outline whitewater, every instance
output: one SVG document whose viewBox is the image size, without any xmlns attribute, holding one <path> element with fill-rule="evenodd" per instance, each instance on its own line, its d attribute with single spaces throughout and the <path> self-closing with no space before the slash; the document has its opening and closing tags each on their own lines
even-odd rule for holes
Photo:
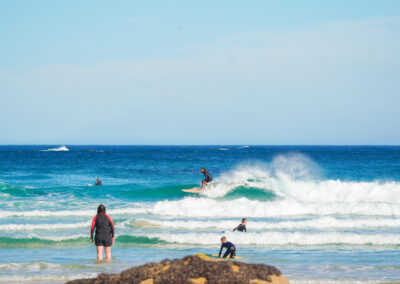
<svg viewBox="0 0 400 284">
<path fill-rule="evenodd" d="M 118 272 L 133 265 L 197 253 L 216 253 L 219 248 L 219 238 L 224 235 L 237 246 L 239 254 L 249 262 L 276 265 L 294 283 L 376 283 L 399 280 L 400 231 L 400 147 L 336 146 L 150 146 L 0 146 L 0 198 L 0 281 L 61 282 L 77 278 L 92 277 L 102 272 Z M 97 207 L 101 203 L 106 205 L 108 214 L 114 219 L 116 230 L 116 241 L 113 249 L 114 261 L 108 265 L 95 264 L 95 247 L 89 243 L 89 228 Z M 213 177 L 212 186 L 201 194 L 185 194 L 181 189 L 199 186 L 202 178 L 200 167 L 206 167 Z M 248 233 L 232 232 L 244 216 L 248 218 Z M 98 177 L 104 182 L 102 187 L 86 187 Z"/>
</svg>

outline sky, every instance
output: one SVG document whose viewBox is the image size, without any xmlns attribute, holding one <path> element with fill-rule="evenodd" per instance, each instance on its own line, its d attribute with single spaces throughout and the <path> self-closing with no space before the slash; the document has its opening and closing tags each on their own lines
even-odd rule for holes
<svg viewBox="0 0 400 284">
<path fill-rule="evenodd" d="M 400 0 L 275 1 L 78 1 L 40 1 L 0 0 L 0 144 L 44 144 L 61 145 L 78 144 L 225 145 L 230 144 L 261 145 L 400 145 Z"/>
</svg>

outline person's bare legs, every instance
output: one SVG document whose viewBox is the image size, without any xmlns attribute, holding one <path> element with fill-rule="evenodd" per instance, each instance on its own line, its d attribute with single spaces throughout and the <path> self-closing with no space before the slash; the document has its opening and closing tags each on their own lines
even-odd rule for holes
<svg viewBox="0 0 400 284">
<path fill-rule="evenodd" d="M 109 261 L 113 260 L 112 259 L 111 252 L 111 247 L 105 247 L 106 260 Z"/>
<path fill-rule="evenodd" d="M 103 246 L 97 246 L 97 260 L 99 261 L 103 260 Z"/>
</svg>

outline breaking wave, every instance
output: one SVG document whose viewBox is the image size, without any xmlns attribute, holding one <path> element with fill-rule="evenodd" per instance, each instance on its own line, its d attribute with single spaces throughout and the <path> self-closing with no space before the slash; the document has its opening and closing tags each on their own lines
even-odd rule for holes
<svg viewBox="0 0 400 284">
<path fill-rule="evenodd" d="M 238 245 L 251 245 L 270 246 L 295 245 L 310 246 L 333 245 L 361 245 L 390 246 L 397 247 L 400 243 L 400 235 L 396 234 L 362 234 L 343 232 L 289 232 L 269 231 L 267 232 L 252 232 L 246 233 L 230 232 L 178 233 L 173 232 L 153 233 L 144 233 L 124 234 L 116 236 L 116 243 L 121 245 L 125 244 L 130 245 L 146 245 L 173 244 L 219 246 L 218 241 L 223 234 L 231 241 Z M 22 238 L 18 237 L 0 237 L 0 247 L 4 248 L 19 247 L 28 247 L 32 248 L 36 247 L 59 246 L 90 246 L 89 239 L 87 235 L 73 236 L 35 236 Z"/>
<path fill-rule="evenodd" d="M 393 228 L 400 227 L 400 219 L 387 218 L 355 219 L 357 220 L 330 217 L 320 217 L 304 220 L 280 220 L 278 221 L 275 219 L 268 222 L 263 221 L 251 220 L 250 231 L 271 230 L 279 230 L 286 229 L 290 230 L 309 229 L 314 229 L 318 230 L 325 229 L 350 229 Z M 230 231 L 238 225 L 239 221 L 237 220 L 220 220 L 216 221 L 210 220 L 191 220 L 187 221 L 183 220 L 169 220 L 149 219 L 139 218 L 133 222 L 131 225 L 143 227 L 150 226 L 148 227 L 156 226 L 176 229 L 195 230 L 219 230 L 223 231 L 229 229 Z"/>
<path fill-rule="evenodd" d="M 40 150 L 43 151 L 69 151 L 69 149 L 65 146 L 59 146 L 61 147 L 51 148 L 50 148 L 46 150 Z"/>
<path fill-rule="evenodd" d="M 245 245 L 302 245 L 306 246 L 335 245 L 388 245 L 397 246 L 400 242 L 400 235 L 396 234 L 361 234 L 341 232 L 317 232 L 313 233 L 305 232 L 261 232 L 247 233 L 225 232 L 223 235 L 236 244 Z M 188 244 L 213 245 L 218 246 L 218 242 L 223 233 L 163 233 L 161 234 L 147 234 L 145 237 L 152 239 L 158 239 L 169 243 Z"/>
<path fill-rule="evenodd" d="M 319 202 L 323 203 L 334 202 L 371 202 L 400 203 L 400 183 L 392 181 L 386 182 L 375 181 L 369 182 L 351 181 L 331 180 L 321 179 L 321 169 L 308 158 L 299 154 L 292 155 L 282 155 L 275 158 L 271 164 L 256 163 L 250 164 L 243 164 L 230 171 L 224 173 L 217 179 L 210 189 L 205 191 L 204 195 L 210 198 L 221 198 L 233 195 L 238 198 L 242 197 L 250 199 L 261 199 L 265 200 L 282 199 L 288 199 L 303 202 Z M 236 194 L 239 190 L 240 194 Z M 253 198 L 255 194 L 257 198 Z"/>
<path fill-rule="evenodd" d="M 51 188 L 31 188 L 0 183 L 0 193 L 12 196 L 33 196 L 53 194 L 66 195 L 73 194 L 78 197 L 98 197 L 99 193 L 105 193 L 112 192 L 113 197 L 125 200 L 148 201 L 162 201 L 166 199 L 174 201 L 192 198 L 212 199 L 221 202 L 229 200 L 235 200 L 240 203 L 242 198 L 253 201 L 268 202 L 280 202 L 284 200 L 290 202 L 327 204 L 332 203 L 338 204 L 343 203 L 369 203 L 400 204 L 400 183 L 393 181 L 348 181 L 324 179 L 320 168 L 308 158 L 299 154 L 277 156 L 270 164 L 262 163 L 245 163 L 223 173 L 212 182 L 211 187 L 200 194 L 186 193 L 180 190 L 184 188 L 199 187 L 195 184 L 176 185 L 161 187 L 145 187 L 133 184 L 103 186 L 101 189 L 82 190 L 82 186 Z"/>
</svg>

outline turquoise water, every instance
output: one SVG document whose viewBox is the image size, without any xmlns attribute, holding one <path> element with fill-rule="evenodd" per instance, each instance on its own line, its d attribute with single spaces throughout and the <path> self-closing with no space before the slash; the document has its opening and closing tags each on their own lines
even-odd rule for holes
<svg viewBox="0 0 400 284">
<path fill-rule="evenodd" d="M 334 146 L 72 146 L 61 148 L 54 146 L 0 146 L 0 281 L 58 282 L 85 277 L 92 277 L 102 272 L 117 272 L 134 265 L 197 253 L 218 253 L 220 236 L 224 235 L 237 246 L 238 252 L 246 261 L 277 266 L 294 283 L 355 283 L 395 281 L 400 279 L 400 147 Z M 89 241 L 90 224 L 99 203 L 105 204 L 115 223 L 116 241 L 112 249 L 114 261 L 97 265 L 95 247 Z M 202 178 L 200 167 L 207 167 L 214 178 L 211 189 L 200 195 L 184 193 L 181 189 L 198 187 Z M 231 232 L 243 217 L 249 217 L 248 233 Z M 100 187 L 87 187 L 99 176 L 104 184 Z"/>
</svg>

